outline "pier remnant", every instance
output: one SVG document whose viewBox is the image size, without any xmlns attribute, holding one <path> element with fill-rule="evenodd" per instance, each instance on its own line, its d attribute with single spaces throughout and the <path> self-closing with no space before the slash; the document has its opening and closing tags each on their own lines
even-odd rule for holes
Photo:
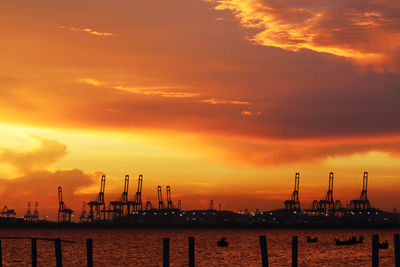
<svg viewBox="0 0 400 267">
<path fill-rule="evenodd" d="M 400 267 L 400 235 L 398 234 L 394 234 L 394 249 L 395 263 L 395 267 Z"/>
<path fill-rule="evenodd" d="M 189 240 L 189 267 L 194 267 L 195 265 L 195 246 L 194 248 L 195 241 L 194 237 L 189 237 L 188 242 Z"/>
<path fill-rule="evenodd" d="M 87 238 L 89 239 L 86 239 L 87 253 L 87 267 L 93 267 L 93 240 L 91 238 Z"/>
<path fill-rule="evenodd" d="M 56 238 L 54 241 L 55 243 L 55 247 L 56 263 L 56 267 L 62 267 L 62 253 L 61 244 L 61 240 L 60 238 Z"/>
<path fill-rule="evenodd" d="M 293 236 L 292 239 L 292 267 L 297 267 L 298 265 L 298 236 Z"/>
<path fill-rule="evenodd" d="M 262 260 L 262 267 L 268 267 L 268 258 L 267 247 L 267 243 L 266 236 L 264 235 L 259 237 L 260 245 L 261 254 Z"/>
<path fill-rule="evenodd" d="M 169 267 L 169 243 L 170 239 L 168 238 L 163 238 L 163 267 Z"/>
<path fill-rule="evenodd" d="M 378 267 L 379 265 L 379 236 L 377 234 L 373 234 L 375 235 L 372 235 L 372 267 Z"/>
<path fill-rule="evenodd" d="M 37 242 L 36 238 L 32 238 L 31 241 L 31 255 L 32 263 L 32 267 L 36 267 L 37 265 Z"/>
</svg>

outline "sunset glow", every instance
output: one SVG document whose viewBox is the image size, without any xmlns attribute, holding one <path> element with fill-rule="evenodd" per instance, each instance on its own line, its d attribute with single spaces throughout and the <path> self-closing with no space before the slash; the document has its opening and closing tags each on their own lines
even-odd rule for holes
<svg viewBox="0 0 400 267">
<path fill-rule="evenodd" d="M 39 201 L 41 211 L 54 217 L 57 209 L 57 186 L 63 186 L 65 202 L 79 213 L 83 201 L 90 201 L 97 195 L 101 175 L 106 174 L 106 202 L 118 199 L 123 189 L 124 175 L 131 175 L 130 198 L 134 195 L 138 174 L 144 174 L 143 199 L 155 201 L 156 187 L 170 185 L 174 202 L 181 198 L 183 208 L 207 208 L 210 198 L 227 209 L 237 210 L 273 209 L 281 207 L 292 191 L 295 172 L 300 172 L 300 199 L 306 206 L 323 197 L 327 189 L 329 171 L 335 172 L 334 196 L 344 203 L 357 197 L 361 191 L 363 171 L 369 171 L 369 195 L 372 205 L 389 211 L 400 206 L 400 71 L 400 4 L 395 1 L 322 1 L 212 0 L 80 1 L 19 0 L 0 2 L 0 27 L 2 34 L 0 46 L 0 207 L 7 205 L 22 214 L 28 201 Z"/>
</svg>

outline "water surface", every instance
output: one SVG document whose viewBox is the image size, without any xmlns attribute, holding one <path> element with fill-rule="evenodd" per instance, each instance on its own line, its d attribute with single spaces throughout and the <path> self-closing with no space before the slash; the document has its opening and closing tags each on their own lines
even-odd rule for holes
<svg viewBox="0 0 400 267">
<path fill-rule="evenodd" d="M 196 266 L 261 266 L 261 256 L 259 246 L 259 235 L 267 235 L 268 252 L 270 266 L 291 266 L 291 241 L 293 235 L 297 235 L 299 239 L 299 266 L 371 266 L 371 234 L 378 233 L 381 241 L 388 240 L 390 245 L 388 250 L 380 250 L 380 266 L 394 266 L 393 235 L 396 231 L 390 230 L 126 230 L 101 230 L 67 229 L 63 230 L 0 230 L 0 236 L 21 236 L 55 238 L 59 237 L 66 240 L 75 241 L 76 244 L 62 244 L 64 266 L 86 266 L 86 238 L 93 238 L 94 262 L 96 266 L 162 266 L 162 237 L 170 237 L 170 260 L 171 266 L 187 266 L 188 258 L 188 236 L 195 236 Z M 2 240 L 4 266 L 30 266 L 30 240 Z M 38 241 L 38 266 L 55 266 L 54 242 Z M 364 243 L 353 246 L 336 246 L 333 240 L 336 237 L 342 239 L 364 235 Z M 216 246 L 216 242 L 224 235 L 229 243 L 229 248 L 221 248 Z M 318 235 L 319 243 L 306 243 L 307 235 L 313 236 Z"/>
</svg>

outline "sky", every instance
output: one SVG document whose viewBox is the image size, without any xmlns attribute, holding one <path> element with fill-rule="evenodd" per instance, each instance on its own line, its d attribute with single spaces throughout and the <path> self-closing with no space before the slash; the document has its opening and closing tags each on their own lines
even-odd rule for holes
<svg viewBox="0 0 400 267">
<path fill-rule="evenodd" d="M 39 211 L 53 218 L 57 210 L 57 186 L 62 186 L 66 205 L 75 210 L 75 217 L 79 215 L 83 201 L 93 200 L 98 192 L 101 175 L 106 174 L 106 202 L 118 199 L 123 189 L 124 175 L 130 174 L 130 198 L 134 197 L 138 175 L 143 174 L 143 199 L 155 203 L 157 186 L 171 185 L 172 201 L 182 200 L 183 209 L 208 208 L 210 198 L 223 208 L 238 211 L 246 208 L 251 211 L 281 208 L 293 189 L 295 172 L 300 172 L 300 200 L 303 207 L 308 208 L 314 199 L 322 199 L 327 191 L 329 171 L 335 173 L 334 198 L 341 200 L 343 206 L 360 195 L 363 171 L 369 171 L 368 195 L 372 205 L 389 211 L 400 206 L 400 31 L 400 2 L 392 0 L 346 0 L 342 1 L 282 0 L 116 0 L 112 1 L 82 0 L 0 1 L 0 207 L 15 208 L 19 217 L 25 213 L 28 201 L 39 202 Z"/>
</svg>

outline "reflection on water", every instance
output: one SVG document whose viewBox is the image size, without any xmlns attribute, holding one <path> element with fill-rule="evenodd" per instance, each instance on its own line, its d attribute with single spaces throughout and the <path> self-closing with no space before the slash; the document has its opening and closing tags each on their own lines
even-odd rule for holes
<svg viewBox="0 0 400 267">
<path fill-rule="evenodd" d="M 380 266 L 394 266 L 393 237 L 394 231 L 388 230 L 0 230 L 0 236 L 22 236 L 54 238 L 58 237 L 77 242 L 76 244 L 62 244 L 64 266 L 86 266 L 86 238 L 93 238 L 94 262 L 95 266 L 162 266 L 162 237 L 170 237 L 170 256 L 171 266 L 188 266 L 188 236 L 195 236 L 196 266 L 261 266 L 261 257 L 258 238 L 261 235 L 267 235 L 268 252 L 270 266 L 289 266 L 291 262 L 291 238 L 293 234 L 299 236 L 299 266 L 371 266 L 371 234 L 378 233 L 381 241 L 388 240 L 390 245 L 388 250 L 380 250 Z M 4 266 L 30 266 L 30 240 L 2 240 Z M 55 266 L 55 260 L 54 243 L 46 241 L 38 241 L 38 266 Z M 364 235 L 364 243 L 353 246 L 335 246 L 333 238 L 344 239 Z M 224 235 L 229 243 L 229 248 L 217 247 L 216 243 Z M 306 243 L 307 235 L 312 236 L 317 235 L 319 239 L 318 243 Z"/>
</svg>

